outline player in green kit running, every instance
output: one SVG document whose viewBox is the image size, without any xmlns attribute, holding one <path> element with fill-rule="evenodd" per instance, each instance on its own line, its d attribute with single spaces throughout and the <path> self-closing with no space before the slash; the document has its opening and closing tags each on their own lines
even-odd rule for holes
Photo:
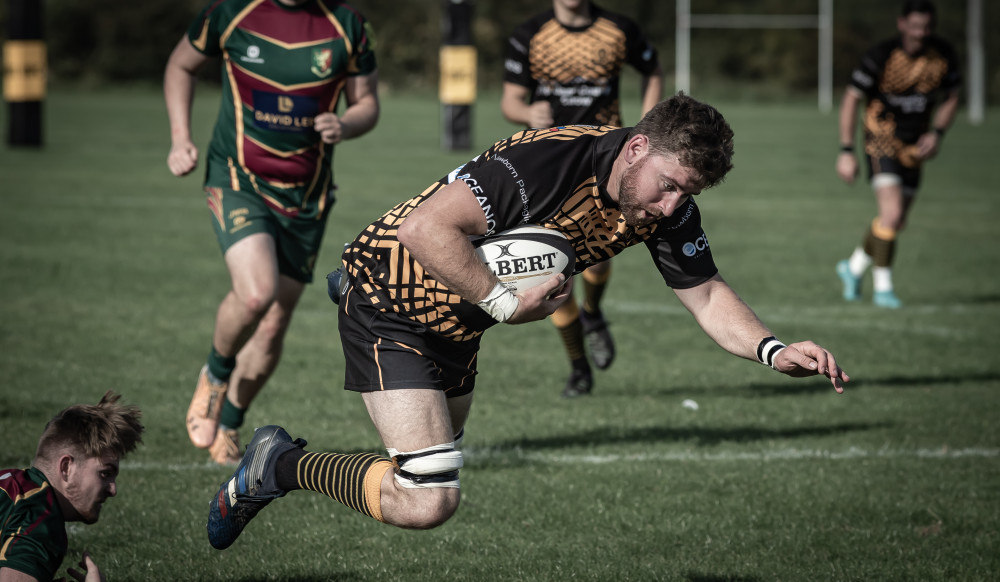
<svg viewBox="0 0 1000 582">
<path fill-rule="evenodd" d="M 36 582 L 53 580 L 68 550 L 66 522 L 96 523 L 106 500 L 116 495 L 120 460 L 140 443 L 144 427 L 140 424 L 141 412 L 136 406 L 118 404 L 120 396 L 108 391 L 97 405 L 78 404 L 62 410 L 47 423 L 40 438 L 31 466 L 26 469 L 0 469 L 0 582 Z M 85 551 L 79 563 L 81 570 L 67 568 L 68 576 L 80 582 L 103 582 L 104 577 L 89 554 Z"/>
<path fill-rule="evenodd" d="M 182 177 L 195 169 L 200 153 L 191 140 L 190 121 L 196 71 L 212 56 L 222 56 L 222 98 L 217 121 L 206 158 L 205 191 L 215 230 L 233 286 L 218 307 L 211 348 L 185 419 L 189 436 L 195 447 L 210 449 L 210 457 L 219 464 L 236 464 L 241 458 L 238 433 L 248 406 L 276 368 L 291 316 L 306 284 L 311 282 L 329 211 L 335 200 L 332 167 L 334 145 L 372 130 L 379 115 L 376 62 L 370 27 L 364 17 L 348 4 L 331 0 L 214 0 L 206 6 L 177 45 L 166 66 L 163 84 L 172 137 L 168 165 L 172 173 Z M 341 112 L 335 111 L 342 96 L 347 104 Z"/>
</svg>

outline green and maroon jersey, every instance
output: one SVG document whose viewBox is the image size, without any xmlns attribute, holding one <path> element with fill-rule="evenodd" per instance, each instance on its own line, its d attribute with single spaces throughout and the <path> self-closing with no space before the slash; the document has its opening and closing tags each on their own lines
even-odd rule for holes
<svg viewBox="0 0 1000 582">
<path fill-rule="evenodd" d="M 653 73 L 658 66 L 657 51 L 633 21 L 621 15 L 604 10 L 591 3 L 592 23 L 581 27 L 569 27 L 560 23 L 551 9 L 518 26 L 509 39 L 506 55 L 504 81 L 529 88 L 530 102 L 547 101 L 551 103 L 555 125 L 585 124 L 621 126 L 619 99 L 620 74 L 624 64 L 629 64 L 644 76 Z"/>
<path fill-rule="evenodd" d="M 691 198 L 671 215 L 639 229 L 628 225 L 606 188 L 614 161 L 629 137 L 629 128 L 619 129 L 609 126 L 570 126 L 524 131 L 502 141 L 426 189 L 423 193 L 396 206 L 364 230 L 344 253 L 344 262 L 355 292 L 382 311 L 399 313 L 455 341 L 473 340 L 496 321 L 476 305 L 463 300 L 425 270 L 397 240 L 398 227 L 413 209 L 449 182 L 462 180 L 471 190 L 481 205 L 487 222 L 487 236 L 525 224 L 534 224 L 560 231 L 571 241 L 576 255 L 575 272 L 580 272 L 595 264 L 609 259 L 633 245 L 645 244 L 666 284 L 674 288 L 691 288 L 706 281 L 717 272 L 700 219 L 699 209 Z"/>
<path fill-rule="evenodd" d="M 64 518 L 52 488 L 41 471 L 33 467 L 26 470 L 12 469 L 0 469 L 0 568 L 6 567 L 32 576 L 40 580 L 52 580 L 67 552 L 68 546 Z"/>
<path fill-rule="evenodd" d="M 290 216 L 320 217 L 332 182 L 331 167 L 334 146 L 323 143 L 312 125 L 317 114 L 335 111 L 348 77 L 373 73 L 376 67 L 369 24 L 354 8 L 335 0 L 310 0 L 293 8 L 274 0 L 213 0 L 190 27 L 187 37 L 196 49 L 209 56 L 221 55 L 223 62 L 223 99 L 208 154 L 206 186 L 255 191 L 264 196 L 270 206 Z"/>
</svg>

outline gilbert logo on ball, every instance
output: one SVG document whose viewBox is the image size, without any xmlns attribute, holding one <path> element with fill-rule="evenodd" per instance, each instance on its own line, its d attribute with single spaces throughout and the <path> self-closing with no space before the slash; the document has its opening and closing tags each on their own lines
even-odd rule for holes
<svg viewBox="0 0 1000 582">
<path fill-rule="evenodd" d="M 555 230 L 533 225 L 526 225 L 498 233 L 492 236 L 479 238 L 472 241 L 478 256 L 499 279 L 503 285 L 517 293 L 541 284 L 559 273 L 563 273 L 568 279 L 573 274 L 575 266 L 575 254 L 570 243 L 563 234 Z"/>
</svg>

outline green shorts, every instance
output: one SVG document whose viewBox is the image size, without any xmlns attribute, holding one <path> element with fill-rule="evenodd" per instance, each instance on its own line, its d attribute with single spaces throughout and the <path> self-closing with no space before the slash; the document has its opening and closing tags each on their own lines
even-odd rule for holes
<svg viewBox="0 0 1000 582">
<path fill-rule="evenodd" d="M 269 234 L 275 241 L 279 272 L 300 282 L 309 283 L 313 281 L 314 267 L 324 234 L 329 209 L 333 204 L 332 192 L 323 211 L 318 217 L 302 218 L 275 204 L 270 204 L 263 196 L 251 191 L 239 191 L 216 187 L 206 187 L 207 203 L 213 215 L 213 226 L 223 255 L 234 244 L 249 235 L 259 233 Z"/>
</svg>

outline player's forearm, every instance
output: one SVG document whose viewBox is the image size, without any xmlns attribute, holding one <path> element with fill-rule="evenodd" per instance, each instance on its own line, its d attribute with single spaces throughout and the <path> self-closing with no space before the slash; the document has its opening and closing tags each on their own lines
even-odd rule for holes
<svg viewBox="0 0 1000 582">
<path fill-rule="evenodd" d="M 662 99 L 663 89 L 663 79 L 661 70 L 658 67 L 653 73 L 642 78 L 641 87 L 641 94 L 643 95 L 642 104 L 642 114 L 643 116 L 657 104 Z"/>
<path fill-rule="evenodd" d="M 398 239 L 422 267 L 451 290 L 471 302 L 475 303 L 487 297 L 498 282 L 497 278 L 478 258 L 468 236 L 484 234 L 488 228 L 483 210 L 469 186 L 460 179 L 442 188 L 412 211 L 400 225 L 397 234 Z"/>
<path fill-rule="evenodd" d="M 197 71 L 206 62 L 207 57 L 196 51 L 184 36 L 177 44 L 168 59 L 164 72 L 164 95 L 170 127 L 172 143 L 190 141 L 190 121 L 195 89 Z"/>
<path fill-rule="evenodd" d="M 350 139 L 361 136 L 373 129 L 377 123 L 380 112 L 380 107 L 377 96 L 373 94 L 369 94 L 347 108 L 340 117 L 340 121 L 342 128 L 343 139 Z"/>
<path fill-rule="evenodd" d="M 185 141 L 190 140 L 190 114 L 193 101 L 195 81 L 192 77 L 181 71 L 168 68 L 165 74 L 164 85 L 164 94 L 169 123 L 172 142 Z"/>
<path fill-rule="evenodd" d="M 948 129 L 953 121 L 959 105 L 959 96 L 957 92 L 949 96 L 947 100 L 939 106 L 934 116 L 932 129 L 944 131 Z"/>
<path fill-rule="evenodd" d="M 510 97 L 504 96 L 501 102 L 501 111 L 506 120 L 515 124 L 527 126 L 531 125 L 530 111 L 530 106 L 522 100 L 516 99 Z"/>
<path fill-rule="evenodd" d="M 859 99 L 852 88 L 848 87 L 845 91 L 840 110 L 839 119 L 839 133 L 840 145 L 845 146 L 851 146 L 854 144 L 855 128 Z"/>
<path fill-rule="evenodd" d="M 685 306 L 692 314 L 703 331 L 721 347 L 732 354 L 750 360 L 756 361 L 756 349 L 762 339 L 772 334 L 745 302 L 722 280 L 721 276 L 717 275 L 709 281 L 695 288 L 675 291 Z"/>
<path fill-rule="evenodd" d="M 487 297 L 497 282 L 497 278 L 478 258 L 466 234 L 456 227 L 431 220 L 424 220 L 420 215 L 408 217 L 401 226 L 398 232 L 398 239 L 418 263 L 436 279 L 471 303 L 475 303 Z"/>
</svg>

